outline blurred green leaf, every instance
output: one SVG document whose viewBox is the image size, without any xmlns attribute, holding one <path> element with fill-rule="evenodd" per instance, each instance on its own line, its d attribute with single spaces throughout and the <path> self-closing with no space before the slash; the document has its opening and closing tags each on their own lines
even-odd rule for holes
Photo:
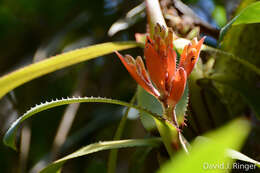
<svg viewBox="0 0 260 173">
<path fill-rule="evenodd" d="M 250 124 L 245 120 L 240 119 L 234 121 L 223 127 L 215 131 L 209 133 L 205 135 L 206 139 L 202 138 L 195 140 L 192 144 L 191 150 L 189 155 L 183 152 L 179 153 L 176 157 L 162 167 L 158 172 L 161 173 L 170 173 L 174 172 L 181 173 L 195 172 L 197 173 L 210 172 L 219 173 L 228 171 L 223 169 L 204 169 L 203 166 L 212 165 L 217 165 L 224 164 L 225 167 L 232 163 L 232 159 L 227 157 L 226 156 L 226 149 L 228 148 L 239 149 L 242 145 L 249 132 L 250 128 Z"/>
<path fill-rule="evenodd" d="M 257 82 L 259 79 L 260 71 L 259 69 L 260 59 L 255 57 L 259 57 L 260 53 L 258 50 L 260 49 L 260 45 L 258 41 L 260 39 L 260 35 L 256 34 L 260 29 L 260 24 L 251 24 L 249 25 L 243 24 L 241 25 L 233 25 L 228 31 L 223 38 L 220 49 L 225 53 L 218 53 L 215 55 L 216 61 L 214 65 L 214 69 L 213 73 L 224 74 L 224 75 L 233 76 L 240 79 L 244 83 L 246 81 L 250 83 Z M 226 105 L 230 114 L 232 118 L 244 112 L 248 105 L 245 100 L 240 93 L 236 90 L 227 85 L 224 85 L 219 82 L 214 82 L 214 86 L 218 91 L 220 95 L 220 99 L 222 99 Z M 235 13 L 236 17 L 238 15 L 251 4 L 258 0 L 244 0 L 239 2 L 239 6 L 237 6 Z"/>
<path fill-rule="evenodd" d="M 140 173 L 147 172 L 145 165 L 146 158 L 147 159 L 151 160 L 151 158 L 148 158 L 149 153 L 151 152 L 153 148 L 151 147 L 148 147 L 144 148 L 140 148 L 136 149 L 136 150 L 131 159 L 129 166 L 129 173 Z M 150 164 L 149 165 L 150 167 Z"/>
<path fill-rule="evenodd" d="M 92 160 L 91 160 L 87 167 L 85 171 L 81 171 L 81 172 L 86 173 L 91 172 L 106 173 L 106 165 L 105 161 L 101 160 L 103 161 L 94 159 Z M 75 169 L 74 171 L 76 172 Z"/>
<path fill-rule="evenodd" d="M 117 20 L 115 23 L 113 23 L 108 32 L 108 35 L 111 36 L 115 35 L 118 32 L 122 30 L 128 29 L 130 27 L 135 24 L 142 19 L 144 19 L 145 15 L 145 4 L 144 2 L 140 4 L 132 9 L 126 14 L 125 18 Z"/>
<path fill-rule="evenodd" d="M 214 80 L 214 81 L 222 84 L 227 85 L 233 89 L 239 92 L 241 95 L 249 105 L 260 120 L 260 105 L 259 101 L 260 95 L 260 90 L 257 86 L 257 84 L 253 85 L 250 83 L 240 79 L 236 77 L 224 75 L 225 74 L 215 74 L 210 77 L 210 79 Z"/>
<path fill-rule="evenodd" d="M 71 159 L 90 154 L 96 152 L 106 150 L 119 148 L 134 147 L 145 147 L 143 146 L 155 147 L 159 146 L 161 143 L 161 139 L 159 138 L 151 138 L 149 139 L 131 139 L 127 140 L 111 141 L 94 143 L 82 148 L 77 151 L 70 154 L 54 162 L 39 172 L 42 173 L 51 173 L 60 172 L 60 170 L 63 164 L 67 161 Z"/>
<path fill-rule="evenodd" d="M 244 9 L 236 16 L 227 24 L 221 29 L 220 34 L 219 41 L 222 41 L 223 37 L 226 33 L 229 28 L 233 25 L 247 24 L 258 23 L 260 22 L 260 2 L 255 2 L 249 5 Z"/>
<path fill-rule="evenodd" d="M 218 26 L 222 27 L 227 23 L 226 12 L 224 7 L 222 6 L 216 6 L 214 10 L 212 15 L 216 22 L 217 22 Z"/>
<path fill-rule="evenodd" d="M 0 78 L 0 98 L 13 89 L 31 80 L 44 75 L 66 67 L 85 61 L 104 55 L 111 53 L 116 50 L 122 50 L 136 47 L 139 45 L 138 43 L 129 41 L 130 42 L 115 42 L 105 43 L 99 44 L 76 50 L 66 53 L 52 57 L 34 64 L 32 64 L 23 68 L 6 75 Z"/>
<path fill-rule="evenodd" d="M 163 124 L 165 124 L 161 117 L 155 114 L 150 111 L 135 105 L 125 102 L 117 100 L 110 99 L 97 97 L 80 97 L 78 98 L 70 98 L 59 100 L 44 103 L 40 105 L 37 105 L 33 108 L 32 108 L 14 122 L 8 130 L 5 135 L 3 139 L 4 144 L 16 150 L 15 141 L 16 133 L 18 128 L 21 124 L 24 121 L 39 112 L 55 107 L 68 104 L 85 102 L 100 103 L 104 103 L 120 105 L 134 108 L 141 112 L 144 112 L 148 114 L 146 115 L 152 116 L 156 119 Z"/>
<path fill-rule="evenodd" d="M 256 2 L 251 4 L 242 11 L 241 12 L 235 20 L 235 23 L 234 21 L 233 25 L 246 24 L 255 23 L 259 23 L 260 21 L 260 2 Z"/>
</svg>

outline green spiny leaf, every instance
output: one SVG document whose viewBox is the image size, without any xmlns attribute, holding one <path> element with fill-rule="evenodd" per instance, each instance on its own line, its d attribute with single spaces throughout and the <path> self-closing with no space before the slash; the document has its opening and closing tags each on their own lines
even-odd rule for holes
<svg viewBox="0 0 260 173">
<path fill-rule="evenodd" d="M 158 100 L 153 96 L 146 92 L 142 87 L 138 86 L 137 93 L 137 101 L 138 105 L 152 111 L 152 112 L 156 113 L 160 115 L 162 115 L 163 109 L 162 111 L 162 107 Z M 146 130 L 151 131 L 156 129 L 156 125 L 152 117 L 147 115 L 146 113 L 140 113 L 140 118 L 142 123 Z"/>
<path fill-rule="evenodd" d="M 185 120 L 186 113 L 188 105 L 189 99 L 189 90 L 188 83 L 187 83 L 185 88 L 184 93 L 180 101 L 177 103 L 176 108 L 176 114 L 178 121 L 179 124 L 182 124 Z"/>
<path fill-rule="evenodd" d="M 8 130 L 5 135 L 3 140 L 4 144 L 16 150 L 15 141 L 16 133 L 18 128 L 21 124 L 24 121 L 39 112 L 55 107 L 68 104 L 77 103 L 87 102 L 98 103 L 102 103 L 115 104 L 134 108 L 141 112 L 144 112 L 152 116 L 156 119 L 158 119 L 159 122 L 164 121 L 159 115 L 155 114 L 148 110 L 132 104 L 125 102 L 117 100 L 110 99 L 97 97 L 80 97 L 76 98 L 70 98 L 58 100 L 53 101 L 44 103 L 40 105 L 37 105 L 33 108 L 32 108 L 14 122 Z"/>
</svg>

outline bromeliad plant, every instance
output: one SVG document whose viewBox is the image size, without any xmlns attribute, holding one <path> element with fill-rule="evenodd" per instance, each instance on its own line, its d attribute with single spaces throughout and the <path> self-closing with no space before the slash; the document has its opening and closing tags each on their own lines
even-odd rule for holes
<svg viewBox="0 0 260 173">
<path fill-rule="evenodd" d="M 115 136 L 114 141 L 102 142 L 89 145 L 52 163 L 40 172 L 57 172 L 67 160 L 99 151 L 103 150 L 127 147 L 141 147 L 145 146 L 152 147 L 158 147 L 163 141 L 170 156 L 174 156 L 172 150 L 177 139 L 186 151 L 185 142 L 176 113 L 176 108 L 183 96 L 188 78 L 191 74 L 199 58 L 200 52 L 205 38 L 200 39 L 199 41 L 195 38 L 183 47 L 182 52 L 178 60 L 173 42 L 175 41 L 176 37 L 172 30 L 167 27 L 160 12 L 158 1 L 154 0 L 146 0 L 148 20 L 149 18 L 150 34 L 145 37 L 144 54 L 146 66 L 140 56 L 135 59 L 129 55 L 122 56 L 118 51 L 135 47 L 142 46 L 136 42 L 106 43 L 92 46 L 67 53 L 36 63 L 22 69 L 0 78 L 0 97 L 1 97 L 16 87 L 35 78 L 62 68 L 84 61 L 116 51 L 117 55 L 130 74 L 142 88 L 152 95 L 161 103 L 163 110 L 162 117 L 156 114 L 150 110 L 134 105 L 135 98 L 129 103 L 117 100 L 95 97 L 88 97 L 70 98 L 52 101 L 41 104 L 31 109 L 13 123 L 7 132 L 4 138 L 4 143 L 15 150 L 15 139 L 17 130 L 23 121 L 39 112 L 55 107 L 67 104 L 87 102 L 116 104 L 130 108 L 134 108 L 153 117 L 156 122 L 161 137 L 157 138 L 142 139 L 120 140 L 124 124 L 129 111 L 129 108 L 121 121 Z M 192 146 L 194 150 L 190 152 L 189 159 L 185 159 L 183 155 L 175 158 L 177 165 L 174 171 L 181 173 L 193 171 L 193 168 L 199 172 L 203 172 L 201 166 L 204 162 L 209 160 L 215 162 L 226 159 L 224 152 L 227 147 L 232 147 L 238 150 L 249 131 L 250 126 L 245 120 L 239 120 L 209 136 L 216 140 L 211 141 L 198 139 L 199 142 Z M 116 157 L 116 153 L 111 152 L 108 167 L 108 173 L 115 172 Z M 237 59 L 233 56 L 229 56 L 246 67 L 254 67 L 252 70 L 260 74 L 260 70 L 253 65 Z M 237 128 L 241 128 L 241 133 L 237 133 Z M 214 153 L 214 155 L 208 155 L 209 152 Z M 185 164 L 191 164 L 187 168 Z M 163 168 L 161 172 L 167 172 Z M 179 134 L 179 139 L 175 134 Z M 192 170 L 186 171 L 190 167 Z"/>
<path fill-rule="evenodd" d="M 157 24 L 154 30 L 154 34 L 146 37 L 146 41 L 144 49 L 144 55 L 146 63 L 147 71 L 141 57 L 139 55 L 135 60 L 132 56 L 128 55 L 123 56 L 117 52 L 116 53 L 130 74 L 136 81 L 140 85 L 149 93 L 158 99 L 162 105 L 164 111 L 163 116 L 168 120 L 173 123 L 178 130 L 180 130 L 175 110 L 176 105 L 183 95 L 186 84 L 187 79 L 191 73 L 195 65 L 198 60 L 202 44 L 205 38 L 203 38 L 198 42 L 196 37 L 189 44 L 185 46 L 182 53 L 180 57 L 179 63 L 177 66 L 177 55 L 174 49 L 173 44 L 173 31 L 169 28 L 167 33 L 167 29 Z"/>
</svg>

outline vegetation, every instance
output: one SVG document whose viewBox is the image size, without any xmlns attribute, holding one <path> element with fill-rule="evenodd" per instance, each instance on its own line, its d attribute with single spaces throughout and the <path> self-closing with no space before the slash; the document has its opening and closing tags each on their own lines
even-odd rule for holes
<svg viewBox="0 0 260 173">
<path fill-rule="evenodd" d="M 255 0 L 214 1 L 210 0 L 188 1 L 170 0 L 120 1 L 98 0 L 89 2 L 68 0 L 64 1 L 55 0 L 50 4 L 44 1 L 19 0 L 18 2 L 8 1 L 0 3 L 0 18 L 2 43 L 0 57 L 0 122 L 2 142 L 0 146 L 0 172 L 39 172 L 43 173 L 62 172 L 154 172 L 163 173 L 212 172 L 216 173 L 227 172 L 259 172 L 260 168 L 259 141 L 260 133 L 260 92 L 259 85 L 260 67 L 259 42 L 260 2 Z"/>
</svg>

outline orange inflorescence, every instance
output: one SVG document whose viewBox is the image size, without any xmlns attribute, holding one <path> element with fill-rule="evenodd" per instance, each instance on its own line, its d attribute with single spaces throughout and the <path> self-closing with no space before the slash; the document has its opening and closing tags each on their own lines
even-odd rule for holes
<svg viewBox="0 0 260 173">
<path fill-rule="evenodd" d="M 173 47 L 173 35 L 172 30 L 169 29 L 168 33 L 166 33 L 166 29 L 156 25 L 155 33 L 151 38 L 147 35 L 144 51 L 144 56 L 145 56 L 147 71 L 144 65 L 142 58 L 139 56 L 135 59 L 129 55 L 123 56 L 117 52 L 116 53 L 124 65 L 131 75 L 145 90 L 159 99 L 169 106 L 175 106 L 182 96 L 186 85 L 187 76 L 188 77 L 192 71 L 198 59 L 200 52 L 204 39 L 203 37 L 198 43 L 196 38 L 191 41 L 191 43 L 185 46 L 180 58 L 180 62 L 177 68 L 176 63 L 176 53 Z"/>
</svg>

